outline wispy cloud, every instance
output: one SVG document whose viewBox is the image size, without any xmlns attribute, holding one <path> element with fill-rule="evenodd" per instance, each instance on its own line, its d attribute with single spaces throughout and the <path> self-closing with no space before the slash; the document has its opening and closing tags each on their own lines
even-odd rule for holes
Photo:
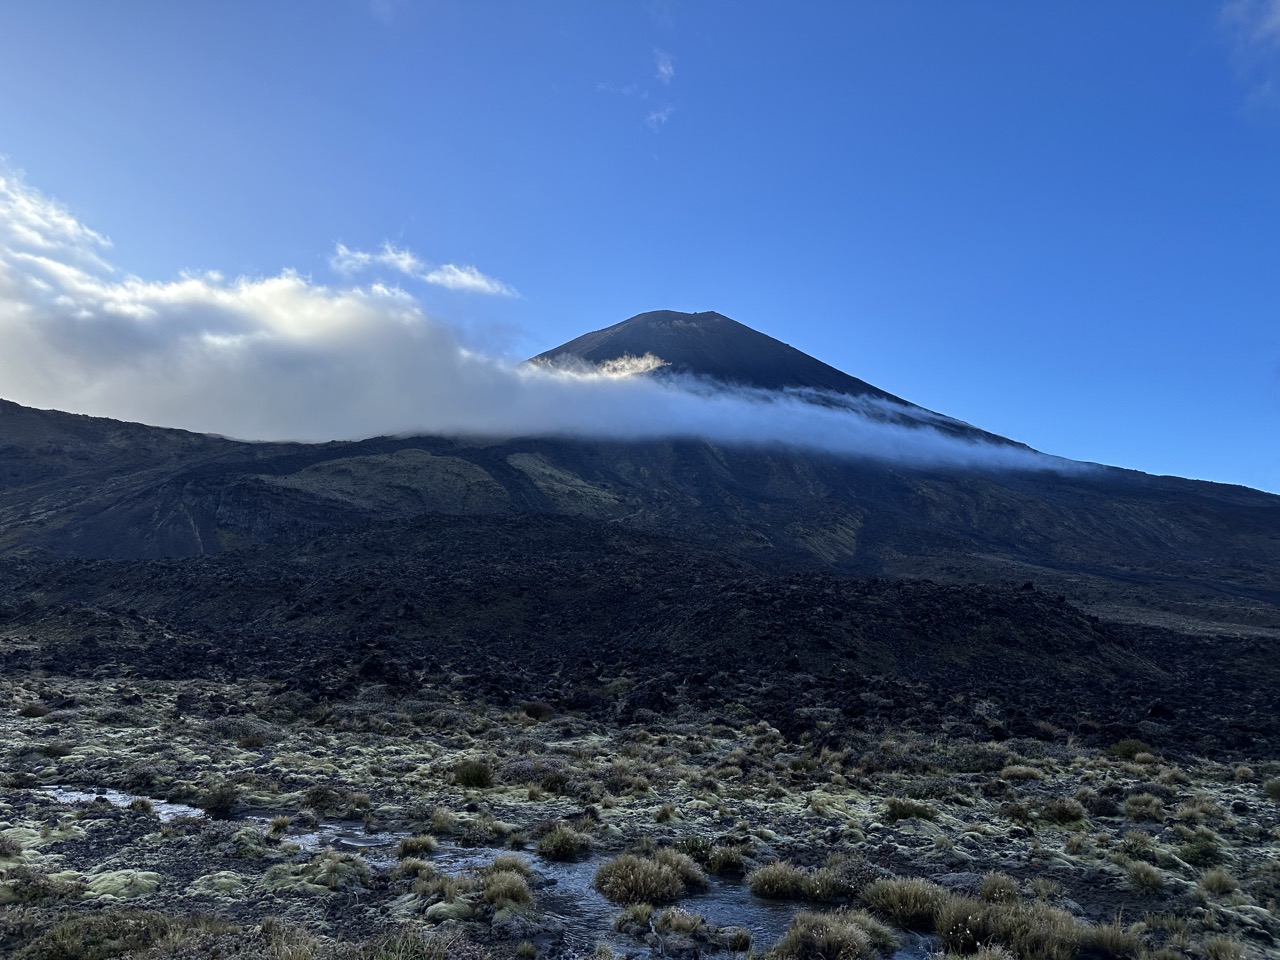
<svg viewBox="0 0 1280 960">
<path fill-rule="evenodd" d="M 658 49 L 654 51 L 654 76 L 662 85 L 655 93 L 639 82 L 633 81 L 623 84 L 601 81 L 596 84 L 596 91 L 648 103 L 661 102 L 667 99 L 667 92 L 661 92 L 663 88 L 670 87 L 676 75 L 675 58 L 669 53 Z M 669 104 L 651 107 L 644 113 L 644 123 L 652 131 L 657 133 L 666 125 L 674 111 L 674 107 Z"/>
<path fill-rule="evenodd" d="M 517 295 L 515 289 L 500 281 L 485 275 L 472 266 L 466 265 L 445 264 L 423 275 L 422 279 L 429 283 L 439 285 L 450 289 L 513 297 Z"/>
<path fill-rule="evenodd" d="M 388 241 L 376 253 L 352 249 L 339 242 L 329 260 L 331 268 L 344 277 L 350 277 L 370 269 L 385 268 L 420 281 L 453 290 L 509 297 L 519 296 L 515 288 L 495 278 L 487 276 L 473 266 L 448 263 L 430 268 L 412 252 L 398 247 Z"/>
<path fill-rule="evenodd" d="M 612 438 L 705 437 L 717 442 L 757 446 L 784 445 L 907 462 L 1055 470 L 1069 465 L 1022 449 L 969 442 L 933 429 L 926 419 L 904 425 L 910 410 L 814 403 L 811 396 L 719 388 L 675 378 L 661 382 L 643 374 L 663 364 L 656 356 L 576 371 L 503 361 L 465 349 L 449 327 L 427 315 L 413 295 L 382 283 L 326 287 L 290 270 L 274 276 L 228 279 L 211 271 L 158 281 L 127 275 L 100 260 L 108 241 L 16 175 L 0 176 L 0 391 L 15 402 L 254 439 L 330 440 L 398 433 L 567 436 Z M 376 265 L 400 271 L 421 269 L 406 252 L 386 244 L 378 253 L 339 248 L 334 258 L 355 272 Z M 472 288 L 489 278 L 451 265 L 435 268 L 441 282 Z"/>
<path fill-rule="evenodd" d="M 1243 81 L 1249 85 L 1251 102 L 1256 105 L 1280 104 L 1280 0 L 1227 0 L 1221 10 L 1221 22 L 1230 35 L 1236 65 Z"/>
<path fill-rule="evenodd" d="M 1280 0 L 1228 0 L 1223 7 L 1222 14 L 1224 21 L 1236 31 L 1237 37 L 1241 42 L 1254 47 L 1280 52 Z"/>
<path fill-rule="evenodd" d="M 674 110 L 672 106 L 666 106 L 661 109 L 656 109 L 649 112 L 646 118 L 646 124 L 655 132 L 661 129 L 668 121 Z"/>
<path fill-rule="evenodd" d="M 655 53 L 655 76 L 664 84 L 669 84 L 674 78 L 676 73 L 674 59 L 670 54 L 658 49 Z"/>
<path fill-rule="evenodd" d="M 425 265 L 410 251 L 399 249 L 388 241 L 375 253 L 351 249 L 340 243 L 336 244 L 335 250 L 329 261 L 331 267 L 337 272 L 345 276 L 350 276 L 373 267 L 386 267 L 408 276 L 415 277 L 423 272 Z"/>
</svg>

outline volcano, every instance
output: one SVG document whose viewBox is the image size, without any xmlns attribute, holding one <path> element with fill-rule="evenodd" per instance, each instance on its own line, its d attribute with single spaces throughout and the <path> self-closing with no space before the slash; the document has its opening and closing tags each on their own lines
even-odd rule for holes
<svg viewBox="0 0 1280 960">
<path fill-rule="evenodd" d="M 1029 449 L 1024 445 L 919 406 L 842 371 L 783 342 L 714 311 L 692 313 L 660 310 L 638 314 L 620 323 L 583 335 L 531 358 L 530 363 L 566 368 L 601 367 L 627 359 L 653 358 L 654 366 L 647 374 L 659 378 L 691 377 L 718 387 L 796 393 L 815 404 L 850 408 L 867 417 L 907 426 L 930 428 L 968 440 Z"/>
<path fill-rule="evenodd" d="M 715 311 L 688 313 L 667 310 L 644 312 L 614 325 L 582 335 L 533 358 L 532 362 L 553 365 L 583 363 L 598 366 L 627 357 L 655 356 L 665 363 L 661 370 L 671 373 L 691 375 L 731 385 L 775 391 L 790 390 L 811 390 L 857 397 L 871 397 L 907 406 L 908 402 Z"/>
<path fill-rule="evenodd" d="M 251 443 L 0 403 L 0 556 L 149 559 L 226 554 L 249 548 L 283 550 L 328 532 L 393 525 L 424 517 L 506 517 L 515 528 L 538 517 L 568 517 L 671 539 L 674 550 L 709 550 L 729 561 L 781 573 L 821 570 L 841 575 L 928 578 L 950 582 L 1036 581 L 1116 617 L 1192 623 L 1192 628 L 1280 630 L 1280 497 L 1243 488 L 1095 466 L 1058 472 L 901 463 L 779 447 L 742 447 L 689 437 L 640 440 L 531 436 L 504 439 L 430 436 L 383 437 L 321 444 Z M 597 366 L 628 357 L 660 357 L 650 376 L 697 379 L 699 388 L 798 393 L 801 398 L 1000 445 L 1014 442 L 924 409 L 716 312 L 654 311 L 584 335 L 532 358 L 533 364 Z"/>
</svg>

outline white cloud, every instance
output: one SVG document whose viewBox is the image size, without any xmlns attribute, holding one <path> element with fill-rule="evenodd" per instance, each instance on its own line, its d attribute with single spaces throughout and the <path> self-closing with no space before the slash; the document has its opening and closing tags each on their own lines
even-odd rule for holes
<svg viewBox="0 0 1280 960">
<path fill-rule="evenodd" d="M 627 439 L 684 436 L 751 445 L 781 444 L 912 462 L 1043 468 L 1060 468 L 1064 463 L 1020 449 L 965 442 L 911 420 L 909 410 L 872 404 L 816 405 L 812 396 L 718 389 L 693 381 L 658 381 L 641 374 L 662 365 L 657 357 L 643 357 L 597 369 L 562 370 L 489 358 L 463 348 L 448 326 L 428 316 L 410 293 L 383 285 L 327 287 L 290 270 L 271 277 L 227 279 L 214 272 L 187 274 L 170 281 L 144 280 L 91 260 L 107 241 L 19 178 L 0 179 L 0 392 L 19 403 L 254 439 L 330 440 L 396 433 L 589 436 Z M 404 252 L 387 246 L 370 255 L 340 247 L 334 256 L 358 269 L 376 263 L 396 268 L 409 262 Z M 466 267 L 445 265 L 441 277 L 465 284 L 495 282 Z"/>
<path fill-rule="evenodd" d="M 665 108 L 650 111 L 646 118 L 647 125 L 655 132 L 659 130 L 667 123 L 674 108 L 670 106 L 663 107 Z"/>
<path fill-rule="evenodd" d="M 330 265 L 336 272 L 348 276 L 376 266 L 387 267 L 409 276 L 418 276 L 426 267 L 412 252 L 398 248 L 389 242 L 385 242 L 377 253 L 349 249 L 341 243 L 336 244 L 334 253 L 329 260 Z"/>
<path fill-rule="evenodd" d="M 517 291 L 503 282 L 485 275 L 472 266 L 466 265 L 445 264 L 421 276 L 426 282 L 455 290 L 461 290 L 512 297 L 517 296 Z"/>
<path fill-rule="evenodd" d="M 674 58 L 669 54 L 658 49 L 655 53 L 655 75 L 662 83 L 669 84 L 675 76 L 675 69 Z"/>
<path fill-rule="evenodd" d="M 475 266 L 446 264 L 431 269 L 410 251 L 398 248 L 388 241 L 375 253 L 351 249 L 340 243 L 336 244 L 335 251 L 329 260 L 332 270 L 346 277 L 371 269 L 383 267 L 424 282 L 454 290 L 510 297 L 518 296 L 518 292 L 510 285 L 481 273 Z"/>
</svg>

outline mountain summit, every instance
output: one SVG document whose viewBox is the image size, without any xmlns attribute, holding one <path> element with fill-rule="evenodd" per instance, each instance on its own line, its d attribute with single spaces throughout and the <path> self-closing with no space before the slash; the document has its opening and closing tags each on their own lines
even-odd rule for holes
<svg viewBox="0 0 1280 960">
<path fill-rule="evenodd" d="M 860 397 L 871 397 L 910 406 L 904 400 L 841 371 L 778 340 L 714 311 L 691 313 L 663 310 L 640 313 L 618 324 L 588 333 L 534 357 L 533 362 L 558 365 L 575 360 L 598 366 L 609 361 L 651 354 L 666 362 L 669 372 L 699 376 L 730 384 L 770 390 L 809 389 Z"/>
<path fill-rule="evenodd" d="M 662 310 L 642 313 L 620 323 L 581 336 L 532 358 L 530 362 L 559 366 L 584 364 L 597 367 L 628 357 L 641 358 L 650 354 L 664 362 L 655 375 L 690 375 L 728 385 L 775 391 L 811 390 L 823 395 L 809 399 L 822 406 L 848 406 L 871 418 L 911 427 L 928 427 L 945 434 L 970 440 L 1025 448 L 1023 444 L 923 408 L 831 366 L 791 346 L 714 311 L 691 313 Z M 873 404 L 843 402 L 842 396 Z"/>
</svg>

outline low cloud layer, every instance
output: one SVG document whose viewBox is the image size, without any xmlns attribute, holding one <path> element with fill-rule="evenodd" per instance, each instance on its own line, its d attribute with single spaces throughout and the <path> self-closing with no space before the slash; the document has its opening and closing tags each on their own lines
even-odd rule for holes
<svg viewBox="0 0 1280 960">
<path fill-rule="evenodd" d="M 658 381 L 642 375 L 658 363 L 652 357 L 603 369 L 555 370 L 482 356 L 462 347 L 447 325 L 428 317 L 410 293 L 384 284 L 327 286 L 290 271 L 272 277 L 228 279 L 214 272 L 192 273 L 164 282 L 123 274 L 109 262 L 110 242 L 14 174 L 0 171 L 0 396 L 20 403 L 253 439 L 333 440 L 401 433 L 461 434 L 491 436 L 548 435 L 632 439 L 683 436 L 747 445 L 788 445 L 913 462 L 1060 470 L 1069 464 L 1021 449 L 966 442 L 927 427 L 906 427 L 883 420 L 884 410 L 854 410 L 813 404 L 812 397 L 710 389 L 704 382 Z M 432 282 L 431 272 L 456 270 L 465 278 L 469 267 L 427 267 L 408 252 L 387 246 L 374 255 L 338 247 L 334 267 L 349 277 L 376 265 Z"/>
</svg>

